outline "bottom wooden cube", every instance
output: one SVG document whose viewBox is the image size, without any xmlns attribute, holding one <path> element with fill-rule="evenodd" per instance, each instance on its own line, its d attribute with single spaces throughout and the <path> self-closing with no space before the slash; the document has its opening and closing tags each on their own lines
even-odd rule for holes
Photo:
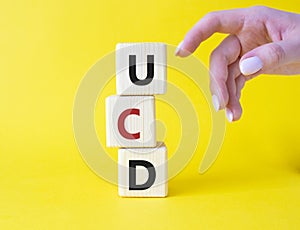
<svg viewBox="0 0 300 230">
<path fill-rule="evenodd" d="M 167 149 L 164 144 L 160 144 L 154 148 L 125 148 L 119 149 L 118 154 L 118 181 L 119 195 L 123 197 L 166 197 L 168 192 L 168 184 L 167 182 L 168 178 L 167 171 L 168 173 L 167 162 Z"/>
</svg>

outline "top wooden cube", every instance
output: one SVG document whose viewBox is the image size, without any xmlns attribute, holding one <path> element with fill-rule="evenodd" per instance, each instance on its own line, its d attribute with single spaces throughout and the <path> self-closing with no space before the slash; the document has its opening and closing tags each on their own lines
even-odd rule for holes
<svg viewBox="0 0 300 230">
<path fill-rule="evenodd" d="M 118 95 L 143 95 L 166 94 L 167 67 L 167 60 L 166 45 L 162 43 L 118 43 L 116 49 L 116 87 Z"/>
</svg>

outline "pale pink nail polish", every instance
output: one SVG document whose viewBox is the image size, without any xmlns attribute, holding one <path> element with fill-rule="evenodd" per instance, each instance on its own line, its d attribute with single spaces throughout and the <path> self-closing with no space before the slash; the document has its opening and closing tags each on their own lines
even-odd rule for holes
<svg viewBox="0 0 300 230">
<path fill-rule="evenodd" d="M 227 108 L 226 109 L 226 116 L 229 122 L 232 122 L 233 120 L 233 114 L 231 110 Z"/>
<path fill-rule="evenodd" d="M 213 95 L 212 98 L 213 105 L 216 111 L 219 111 L 220 107 L 220 105 L 218 97 L 215 95 Z"/>
</svg>

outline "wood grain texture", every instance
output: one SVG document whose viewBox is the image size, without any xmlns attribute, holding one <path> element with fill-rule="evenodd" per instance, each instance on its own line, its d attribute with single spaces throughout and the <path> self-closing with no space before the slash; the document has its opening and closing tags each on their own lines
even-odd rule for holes
<svg viewBox="0 0 300 230">
<path fill-rule="evenodd" d="M 118 95 L 147 95 L 162 94 L 166 93 L 166 89 L 167 85 L 166 83 L 167 77 L 167 60 L 166 45 L 162 43 L 118 43 L 116 49 L 116 87 Z M 143 85 L 137 85 L 133 83 L 130 79 L 129 68 L 129 55 L 136 55 L 136 75 L 138 79 L 145 79 L 149 70 L 147 66 L 147 55 L 153 55 L 154 59 L 154 69 L 153 80 L 149 84 Z"/>
<path fill-rule="evenodd" d="M 106 145 L 109 147 L 156 147 L 156 138 L 155 115 L 155 100 L 153 96 L 111 96 L 106 99 Z M 129 139 L 126 135 L 122 135 L 122 131 L 118 123 L 124 123 L 124 132 L 127 132 L 129 134 L 139 134 L 139 138 L 135 139 Z M 139 111 L 139 115 L 134 114 L 130 114 L 125 117 L 124 122 L 120 122 L 123 113 L 129 110 L 133 110 L 134 109 Z"/>
<path fill-rule="evenodd" d="M 119 149 L 118 154 L 118 159 L 119 167 L 118 171 L 119 177 L 119 195 L 123 197 L 166 197 L 168 192 L 168 181 L 167 154 L 167 150 L 166 146 L 162 143 L 158 143 L 158 146 L 155 148 L 125 148 Z M 150 162 L 154 166 L 156 174 L 155 180 L 152 186 L 145 190 L 129 190 L 129 160 L 142 160 Z M 137 167 L 136 172 L 136 180 L 137 184 L 141 184 L 145 182 L 149 176 L 146 168 L 142 167 Z"/>
</svg>

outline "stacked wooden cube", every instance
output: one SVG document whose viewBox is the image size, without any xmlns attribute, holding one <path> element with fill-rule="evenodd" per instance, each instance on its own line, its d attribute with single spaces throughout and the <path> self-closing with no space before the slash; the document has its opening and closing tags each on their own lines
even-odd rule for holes
<svg viewBox="0 0 300 230">
<path fill-rule="evenodd" d="M 166 197 L 168 192 L 167 183 L 167 149 L 165 145 L 156 141 L 156 137 L 155 94 L 162 94 L 166 93 L 166 82 L 167 74 L 166 59 L 167 54 L 166 49 L 166 45 L 162 43 L 122 43 L 117 45 L 116 50 L 116 83 L 117 95 L 106 98 L 106 143 L 108 147 L 119 147 L 118 154 L 118 181 L 119 195 L 127 197 Z"/>
</svg>

